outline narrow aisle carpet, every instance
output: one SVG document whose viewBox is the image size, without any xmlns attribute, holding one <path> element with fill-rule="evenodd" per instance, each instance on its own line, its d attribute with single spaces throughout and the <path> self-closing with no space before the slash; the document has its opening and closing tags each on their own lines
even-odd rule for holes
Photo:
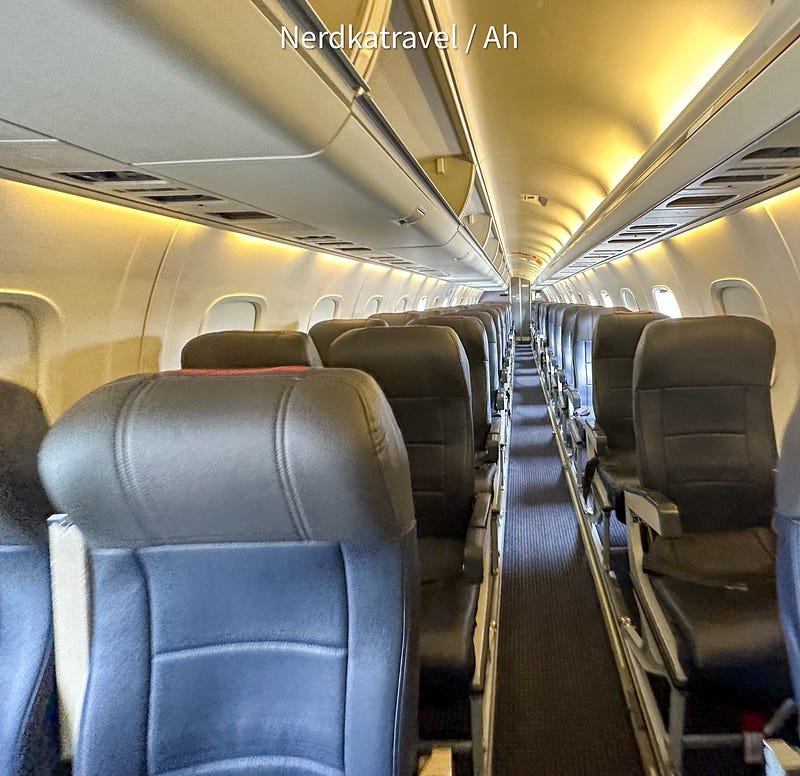
<svg viewBox="0 0 800 776">
<path fill-rule="evenodd" d="M 517 347 L 507 515 L 499 641 L 499 668 L 493 772 L 498 776 L 638 776 L 643 773 L 613 658 L 543 397 L 530 345 Z"/>
</svg>

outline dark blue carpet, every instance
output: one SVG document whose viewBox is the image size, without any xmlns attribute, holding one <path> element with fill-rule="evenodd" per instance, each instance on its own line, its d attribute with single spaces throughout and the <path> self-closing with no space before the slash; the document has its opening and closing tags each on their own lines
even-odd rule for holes
<svg viewBox="0 0 800 776">
<path fill-rule="evenodd" d="M 517 351 L 507 519 L 499 641 L 499 670 L 495 736 L 495 776 L 635 776 L 643 773 L 586 558 L 529 346 L 519 345 Z"/>
</svg>

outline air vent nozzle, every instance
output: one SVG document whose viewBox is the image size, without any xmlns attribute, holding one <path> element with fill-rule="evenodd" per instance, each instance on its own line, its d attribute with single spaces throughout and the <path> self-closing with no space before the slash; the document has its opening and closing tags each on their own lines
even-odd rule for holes
<svg viewBox="0 0 800 776">
<path fill-rule="evenodd" d="M 131 170 L 102 170 L 98 171 L 60 172 L 58 175 L 77 181 L 87 183 L 117 183 L 146 182 L 167 183 L 163 179 L 147 174 Z"/>
<path fill-rule="evenodd" d="M 271 215 L 257 211 L 225 211 L 223 212 L 209 212 L 208 215 L 221 218 L 230 221 L 262 220 L 267 219 L 273 219 L 276 217 Z"/>
<path fill-rule="evenodd" d="M 207 194 L 194 193 L 190 194 L 170 194 L 150 196 L 144 197 L 145 199 L 156 202 L 165 204 L 172 203 L 187 203 L 202 202 L 223 201 L 218 197 L 212 196 Z"/>
<path fill-rule="evenodd" d="M 800 147 L 794 146 L 786 146 L 782 147 L 768 147 L 756 150 L 742 157 L 743 160 L 762 159 L 795 159 L 800 158 Z"/>
<path fill-rule="evenodd" d="M 690 208 L 709 207 L 723 203 L 736 198 L 735 194 L 727 195 L 689 196 L 679 197 L 667 203 L 666 208 Z"/>
</svg>

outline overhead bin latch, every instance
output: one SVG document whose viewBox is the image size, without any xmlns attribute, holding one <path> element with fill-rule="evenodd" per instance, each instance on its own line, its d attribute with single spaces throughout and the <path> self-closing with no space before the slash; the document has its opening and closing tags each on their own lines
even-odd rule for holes
<svg viewBox="0 0 800 776">
<path fill-rule="evenodd" d="M 410 226 L 416 224 L 422 220 L 426 214 L 425 208 L 417 207 L 412 213 L 407 216 L 396 219 L 392 219 L 393 222 L 401 226 Z"/>
</svg>

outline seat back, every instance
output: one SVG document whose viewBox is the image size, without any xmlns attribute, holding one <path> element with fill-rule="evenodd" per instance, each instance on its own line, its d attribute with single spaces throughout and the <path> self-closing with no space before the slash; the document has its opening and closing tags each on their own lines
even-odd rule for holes
<svg viewBox="0 0 800 776">
<path fill-rule="evenodd" d="M 488 312 L 492 317 L 494 321 L 498 338 L 499 357 L 501 365 L 506 351 L 506 347 L 508 338 L 508 328 L 503 314 L 496 306 L 489 304 L 483 304 L 481 305 L 476 305 L 474 309 L 481 311 Z"/>
<path fill-rule="evenodd" d="M 404 326 L 412 320 L 422 317 L 422 313 L 415 311 L 405 311 L 403 312 L 395 312 L 375 313 L 369 316 L 370 319 L 378 319 L 383 320 L 388 326 Z"/>
<path fill-rule="evenodd" d="M 544 302 L 540 304 L 539 313 L 539 333 L 546 339 L 548 333 L 549 317 L 549 311 L 554 303 L 550 302 Z"/>
<path fill-rule="evenodd" d="M 654 321 L 644 328 L 636 351 L 633 375 L 633 404 L 639 479 L 643 486 L 660 491 L 678 506 L 684 532 L 722 531 L 770 525 L 773 500 L 773 471 L 776 455 L 770 396 L 770 381 L 776 344 L 770 327 L 755 319 L 729 315 Z"/>
<path fill-rule="evenodd" d="M 607 308 L 595 306 L 582 306 L 577 313 L 572 327 L 568 334 L 567 346 L 571 352 L 572 364 L 573 388 L 579 394 L 582 407 L 591 410 L 593 403 L 592 337 L 596 323 L 600 318 L 616 312 L 616 308 Z"/>
<path fill-rule="evenodd" d="M 487 437 L 491 423 L 490 389 L 488 343 L 484 326 L 479 319 L 468 316 L 458 316 L 443 315 L 433 318 L 422 318 L 411 322 L 410 326 L 422 325 L 445 326 L 452 328 L 458 336 L 466 355 L 469 367 L 472 402 L 473 428 L 476 451 L 485 450 Z"/>
<path fill-rule="evenodd" d="M 645 326 L 656 320 L 664 320 L 667 316 L 650 312 L 624 312 L 603 316 L 596 321 L 592 342 L 593 403 L 595 418 L 606 434 L 609 447 L 613 449 L 634 450 L 636 445 L 633 421 L 633 407 L 632 386 L 634 357 L 638 343 Z"/>
<path fill-rule="evenodd" d="M 482 324 L 486 332 L 488 348 L 489 366 L 490 391 L 492 396 L 496 395 L 500 385 L 500 366 L 501 362 L 499 337 L 494 319 L 487 311 L 464 308 L 458 312 L 458 315 L 477 318 Z"/>
<path fill-rule="evenodd" d="M 775 510 L 773 523 L 777 533 L 777 549 L 776 566 L 778 601 L 796 701 L 800 699 L 800 475 L 800 403 L 798 403 L 786 427 L 777 468 Z"/>
<path fill-rule="evenodd" d="M 37 454 L 47 429 L 47 423 L 38 400 L 30 391 L 13 383 L 0 381 L 0 538 L 0 699 L 0 773 L 9 776 L 45 776 L 53 773 L 58 759 L 57 730 L 54 699 L 55 690 L 50 580 L 47 546 L 47 518 L 53 511 L 39 479 L 37 468 Z"/>
<path fill-rule="evenodd" d="M 299 331 L 275 330 L 271 331 L 226 331 L 204 334 L 194 338 L 184 345 L 181 355 L 181 366 L 185 369 L 241 369 L 268 368 L 282 366 L 322 366 L 322 362 L 310 335 Z"/>
<path fill-rule="evenodd" d="M 561 356 L 561 368 L 564 373 L 568 385 L 574 387 L 575 383 L 573 352 L 571 345 L 575 338 L 575 334 L 574 330 L 579 311 L 585 307 L 584 305 L 570 305 L 566 310 L 562 321 L 561 332 L 561 339 L 559 349 Z"/>
<path fill-rule="evenodd" d="M 319 322 L 309 329 L 309 335 L 315 346 L 323 365 L 327 365 L 330 347 L 334 340 L 342 334 L 353 329 L 374 326 L 388 326 L 386 322 L 379 318 L 367 318 L 363 319 L 332 319 Z"/>
<path fill-rule="evenodd" d="M 457 335 L 451 328 L 439 326 L 409 326 L 355 330 L 341 336 L 332 345 L 330 359 L 333 366 L 361 369 L 374 377 L 389 400 L 402 433 L 408 454 L 419 537 L 444 537 L 464 539 L 470 518 L 474 477 L 474 448 L 469 371 L 466 355 Z"/>
<path fill-rule="evenodd" d="M 550 309 L 548 324 L 548 346 L 554 357 L 557 365 L 559 362 L 560 340 L 560 335 L 564 312 L 569 305 L 566 303 L 557 303 Z"/>
<path fill-rule="evenodd" d="M 51 498 L 80 527 L 89 547 L 93 588 L 91 669 L 74 764 L 81 776 L 140 776 L 147 773 L 296 773 L 411 774 L 415 741 L 418 565 L 407 457 L 389 406 L 371 377 L 348 370 L 307 370 L 294 368 L 233 373 L 167 373 L 127 377 L 101 388 L 79 401 L 50 431 L 40 455 L 41 472 Z"/>
</svg>

